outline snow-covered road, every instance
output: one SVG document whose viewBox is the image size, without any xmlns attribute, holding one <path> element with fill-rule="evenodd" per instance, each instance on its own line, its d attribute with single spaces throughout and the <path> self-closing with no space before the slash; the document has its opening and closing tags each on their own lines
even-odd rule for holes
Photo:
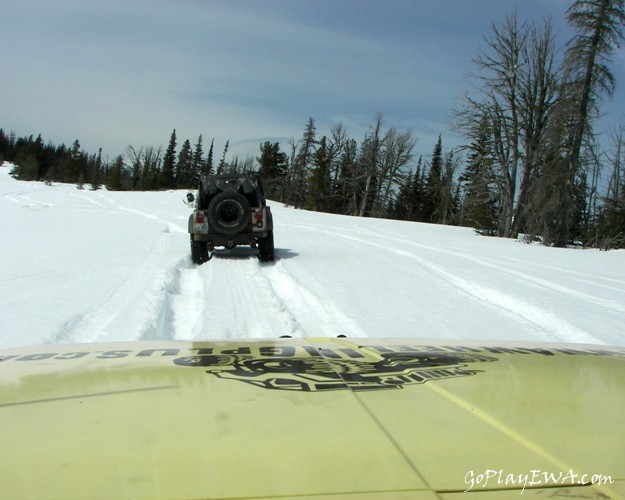
<svg viewBox="0 0 625 500">
<path fill-rule="evenodd" d="M 211 261 L 200 267 L 191 264 L 186 226 L 190 209 L 183 202 L 184 192 L 114 192 L 79 190 L 72 185 L 19 182 L 9 177 L 7 165 L 0 169 L 0 347 L 53 343 L 156 339 L 201 339 L 294 336 L 350 336 L 553 341 L 625 345 L 625 252 L 543 248 L 514 241 L 479 237 L 471 229 L 340 216 L 295 210 L 273 203 L 277 262 L 260 264 L 253 249 L 216 250 Z"/>
</svg>

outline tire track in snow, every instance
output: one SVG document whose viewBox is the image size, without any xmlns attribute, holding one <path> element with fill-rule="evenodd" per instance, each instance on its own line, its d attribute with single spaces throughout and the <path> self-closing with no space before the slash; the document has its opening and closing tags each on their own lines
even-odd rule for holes
<svg viewBox="0 0 625 500">
<path fill-rule="evenodd" d="M 293 274 L 288 271 L 280 260 L 272 264 L 260 264 L 255 257 L 240 249 L 233 252 L 219 252 L 209 262 L 200 266 L 190 265 L 182 270 L 177 285 L 167 290 L 168 297 L 163 308 L 171 319 L 174 339 L 241 338 L 274 338 L 285 334 L 293 337 L 316 336 L 335 336 L 340 333 L 346 333 L 352 336 L 365 336 L 356 322 L 346 316 L 328 299 L 324 299 L 307 287 L 303 286 Z"/>
<path fill-rule="evenodd" d="M 24 208 L 30 210 L 37 210 L 51 208 L 53 204 L 45 202 L 38 201 L 28 197 L 24 194 L 32 194 L 32 191 L 18 191 L 20 192 L 7 193 L 3 194 L 3 197 L 11 201 L 20 205 Z"/>
<path fill-rule="evenodd" d="M 78 194 L 71 192 L 69 192 L 69 196 L 70 196 L 88 201 L 90 203 L 99 207 L 103 207 L 104 206 L 100 203 L 87 196 Z"/>
<path fill-rule="evenodd" d="M 576 276 L 576 280 L 585 283 L 600 287 L 603 287 L 611 291 L 621 292 L 625 291 L 625 281 L 611 278 L 584 273 L 576 270 L 568 269 L 536 262 L 532 262 L 531 265 L 533 266 L 568 274 Z M 506 256 L 499 256 L 499 258 L 522 264 L 523 265 L 528 265 L 528 262 L 517 258 Z M 603 283 L 599 283 L 598 281 L 610 283 L 610 285 Z M 621 288 L 618 288 L 614 285 L 621 285 Z"/>
<path fill-rule="evenodd" d="M 211 273 L 200 273 L 200 269 L 189 260 L 189 264 L 180 272 L 176 294 L 171 296 L 169 303 L 172 310 L 172 324 L 173 330 L 172 335 L 176 340 L 195 339 L 202 337 L 203 325 L 203 312 L 206 299 L 205 294 L 205 290 L 210 287 L 210 282 L 212 277 Z"/>
<path fill-rule="evenodd" d="M 514 296 L 501 290 L 486 286 L 458 277 L 436 265 L 411 253 L 399 250 L 393 250 L 396 254 L 416 260 L 422 265 L 426 266 L 455 287 L 479 302 L 498 307 L 516 315 L 535 325 L 550 335 L 554 340 L 559 341 L 593 344 L 605 344 L 592 335 L 577 327 L 554 313 L 530 303 L 523 299 Z"/>
<path fill-rule="evenodd" d="M 175 317 L 175 297 L 180 294 L 182 274 L 191 264 L 189 256 L 180 257 L 171 267 L 165 269 L 156 279 L 152 284 L 157 286 L 154 290 L 147 310 L 151 312 L 151 319 L 144 327 L 139 340 L 172 340 L 176 339 Z"/>
<path fill-rule="evenodd" d="M 513 270 L 484 259 L 457 252 L 453 252 L 443 249 L 439 249 L 429 246 L 403 240 L 398 240 L 412 245 L 412 246 L 449 254 L 502 273 L 519 278 L 525 282 L 529 282 L 541 288 L 554 291 L 583 301 L 592 303 L 598 306 L 613 310 L 625 315 L 625 307 L 614 301 L 599 298 L 595 296 L 566 287 L 541 278 L 535 277 L 528 274 Z"/>
<path fill-rule="evenodd" d="M 618 302 L 604 299 L 557 284 L 550 281 L 517 271 L 496 263 L 491 259 L 479 258 L 461 251 L 458 246 L 459 251 L 454 251 L 447 249 L 416 242 L 412 240 L 388 236 L 384 236 L 384 240 L 451 255 L 512 276 L 520 278 L 526 282 L 531 282 L 540 287 L 551 290 L 609 309 L 616 311 L 625 315 L 625 306 Z M 613 291 L 623 292 L 623 290 L 612 286 L 597 282 L 597 280 L 610 282 L 625 285 L 623 281 L 588 274 L 577 271 L 525 261 L 504 256 L 503 258 L 517 262 L 524 265 L 538 266 L 585 278 L 589 278 L 593 280 L 581 279 L 580 281 L 599 287 L 606 288 Z M 358 234 L 368 234 L 377 239 L 381 238 L 380 234 L 366 229 L 340 228 Z M 320 228 L 312 225 L 298 225 L 309 230 L 321 230 Z M 340 237 L 340 230 L 327 234 L 335 234 Z M 369 238 L 358 241 L 370 242 Z"/>
<path fill-rule="evenodd" d="M 177 292 L 170 298 L 173 315 L 174 339 L 252 338 L 275 338 L 281 335 L 304 336 L 300 323 L 274 290 L 271 284 L 261 271 L 261 265 L 254 254 L 250 254 L 246 249 L 238 249 L 232 252 L 218 251 L 210 261 L 200 266 L 191 265 L 182 271 Z"/>
<path fill-rule="evenodd" d="M 625 306 L 617 302 L 596 297 L 592 295 L 569 288 L 546 280 L 513 270 L 489 260 L 473 256 L 463 252 L 456 252 L 400 238 L 389 238 L 390 240 L 415 247 L 448 254 L 506 274 L 520 278 L 526 282 L 530 282 L 541 287 L 571 296 L 587 302 L 625 314 Z M 551 266 L 542 266 L 563 272 L 579 275 L 596 279 L 603 279 L 600 277 L 592 276 L 582 273 L 560 268 L 554 268 Z M 592 281 L 583 280 L 584 282 L 599 286 L 605 287 L 615 291 L 613 287 Z M 606 280 L 625 284 L 621 281 L 604 278 Z M 513 259 L 527 266 L 528 263 L 517 259 Z M 375 233 L 366 230 L 362 232 L 374 235 Z M 623 290 L 616 289 L 618 292 Z"/>
<path fill-rule="evenodd" d="M 324 293 L 312 291 L 312 287 L 306 287 L 290 272 L 286 268 L 283 261 L 279 260 L 272 266 L 268 266 L 261 268 L 264 275 L 277 295 L 299 321 L 306 336 L 329 336 L 334 337 L 339 334 L 347 334 L 351 337 L 366 337 L 359 325 L 336 307 L 332 300 L 326 298 Z M 304 276 L 308 281 L 313 282 L 311 276 Z"/>
<path fill-rule="evenodd" d="M 373 242 L 366 238 L 360 238 L 316 228 L 321 232 L 343 239 L 352 241 L 381 249 L 386 253 L 391 252 L 399 256 L 409 258 L 416 261 L 456 293 L 461 293 L 488 307 L 498 309 L 534 325 L 549 336 L 552 340 L 592 344 L 606 344 L 587 332 L 577 327 L 554 313 L 506 292 L 459 277 L 426 259 L 408 251 L 390 248 L 384 245 Z M 408 267 L 404 267 L 410 272 L 415 272 Z"/>
<path fill-rule="evenodd" d="M 186 225 L 182 226 L 173 223 L 167 220 L 148 212 L 131 208 L 128 208 L 118 203 L 111 197 L 98 193 L 98 196 L 107 202 L 114 210 L 123 211 L 136 214 L 148 219 L 163 222 L 166 226 L 168 231 L 180 233 L 188 233 L 188 229 Z M 184 220 L 186 223 L 187 217 L 181 216 L 177 214 L 171 214 L 172 217 L 178 220 Z M 103 206 L 99 203 L 91 200 L 88 200 L 98 205 Z"/>
<path fill-rule="evenodd" d="M 150 339 L 172 339 L 172 333 L 170 308 L 167 301 L 170 294 L 175 293 L 181 269 L 189 258 L 182 257 L 163 270 L 161 260 L 168 243 L 167 232 L 163 232 L 146 253 L 146 258 L 141 261 L 125 279 L 110 289 L 105 295 L 83 312 L 67 320 L 46 343 L 75 342 L 96 342 L 100 341 Z"/>
<path fill-rule="evenodd" d="M 111 198 L 102 194 L 98 193 L 98 196 L 110 204 L 112 208 L 118 211 L 122 211 L 132 213 L 148 219 L 158 221 L 164 223 L 169 232 L 182 233 L 188 233 L 187 226 L 183 227 L 166 220 L 151 213 L 140 210 L 124 207 L 126 206 L 121 205 Z M 99 202 L 92 201 L 92 203 L 102 206 Z M 175 217 L 179 219 L 179 216 Z"/>
</svg>

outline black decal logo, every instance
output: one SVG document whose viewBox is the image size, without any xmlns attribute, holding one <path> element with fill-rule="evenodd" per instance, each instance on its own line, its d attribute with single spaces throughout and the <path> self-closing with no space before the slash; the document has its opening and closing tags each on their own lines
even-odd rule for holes
<svg viewBox="0 0 625 500">
<path fill-rule="evenodd" d="M 173 361 L 176 365 L 207 368 L 207 373 L 223 379 L 237 380 L 267 389 L 301 391 L 322 391 L 346 389 L 357 391 L 403 388 L 404 385 L 422 384 L 428 381 L 471 376 L 483 370 L 467 369 L 467 363 L 496 362 L 496 358 L 472 354 L 408 352 L 400 353 L 382 353 L 379 360 L 332 358 L 321 356 L 273 357 L 261 358 L 250 355 L 230 354 L 199 355 L 178 358 Z"/>
</svg>

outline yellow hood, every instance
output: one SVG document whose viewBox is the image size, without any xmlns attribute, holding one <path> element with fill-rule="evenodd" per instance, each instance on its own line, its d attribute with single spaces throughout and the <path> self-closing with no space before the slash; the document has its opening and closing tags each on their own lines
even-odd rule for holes
<svg viewBox="0 0 625 500">
<path fill-rule="evenodd" d="M 530 495 L 602 498 L 625 498 L 625 348 L 553 344 L 466 343 L 414 340 L 311 338 L 198 342 L 151 342 L 38 346 L 0 351 L 0 495 L 4 498 L 250 498 L 333 496 L 351 498 L 465 498 L 467 491 L 495 499 Z"/>
</svg>

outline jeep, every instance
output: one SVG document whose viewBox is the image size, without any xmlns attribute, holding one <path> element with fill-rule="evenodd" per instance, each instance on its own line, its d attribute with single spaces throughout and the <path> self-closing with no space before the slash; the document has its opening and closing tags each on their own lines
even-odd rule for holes
<svg viewBox="0 0 625 500">
<path fill-rule="evenodd" d="M 261 178 L 254 174 L 241 174 L 237 175 L 213 175 L 201 176 L 196 197 L 190 192 L 186 199 L 196 208 L 189 218 L 188 227 L 190 237 L 192 261 L 198 265 L 210 260 L 211 252 L 217 247 L 233 248 L 239 245 L 248 245 L 253 248 L 258 248 L 258 256 L 261 262 L 274 261 L 273 221 L 271 212 L 264 197 Z"/>
</svg>

